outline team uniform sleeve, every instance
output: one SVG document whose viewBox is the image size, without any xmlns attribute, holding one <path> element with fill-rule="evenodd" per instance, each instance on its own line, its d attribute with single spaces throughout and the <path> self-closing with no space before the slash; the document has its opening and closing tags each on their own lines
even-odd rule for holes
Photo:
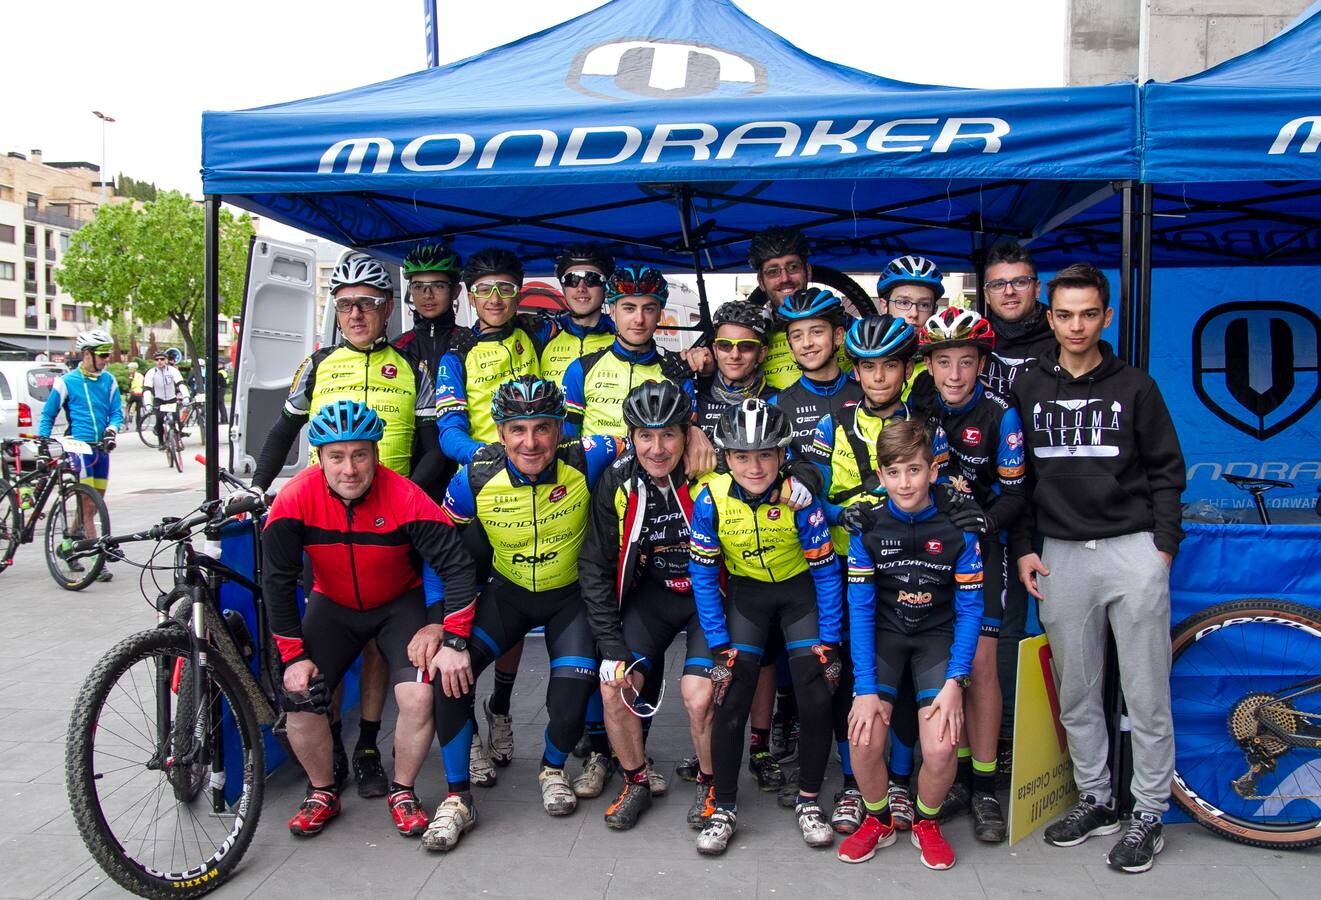
<svg viewBox="0 0 1321 900">
<path fill-rule="evenodd" d="M 303 572 L 304 535 L 301 515 L 294 500 L 288 492 L 282 492 L 276 499 L 268 513 L 262 536 L 263 563 L 262 568 L 263 597 L 269 614 L 269 627 L 283 663 L 287 664 L 307 658 L 303 645 L 301 623 L 297 606 L 296 592 Z"/>
<path fill-rule="evenodd" d="M 854 695 L 880 694 L 876 673 L 875 646 L 876 596 L 874 582 L 874 563 L 860 535 L 850 535 L 848 566 L 848 604 L 850 628 L 850 651 L 854 672 Z"/>
<path fill-rule="evenodd" d="M 112 428 L 117 432 L 121 429 L 124 423 L 122 394 L 115 379 L 111 378 L 107 393 L 109 404 L 108 426 Z"/>
<path fill-rule="evenodd" d="M 592 494 L 586 533 L 579 559 L 579 582 L 588 620 L 602 657 L 606 659 L 627 660 L 632 658 L 623 635 L 616 584 L 619 576 L 620 527 L 615 495 L 621 491 L 617 479 L 609 474 Z"/>
<path fill-rule="evenodd" d="M 584 373 L 580 358 L 572 361 L 564 373 L 562 386 L 565 400 L 566 418 L 564 425 L 564 437 L 569 438 L 578 437 L 584 420 L 585 403 Z"/>
<path fill-rule="evenodd" d="M 1005 529 L 1017 522 L 1026 510 L 1027 505 L 1026 482 L 1026 461 L 1022 426 L 1017 410 L 1011 407 L 1001 416 L 997 446 L 996 475 L 999 490 L 994 500 L 988 504 L 987 513 L 992 518 L 999 529 Z"/>
<path fill-rule="evenodd" d="M 446 353 L 440 360 L 434 385 L 436 426 L 438 430 L 438 442 L 443 455 L 462 465 L 468 463 L 482 444 L 472 439 L 466 392 L 466 377 L 463 363 L 455 353 Z"/>
<path fill-rule="evenodd" d="M 712 652 L 726 648 L 730 643 L 719 585 L 722 555 L 716 528 L 715 507 L 707 488 L 703 488 L 695 501 L 690 533 L 690 577 L 700 622 Z"/>
<path fill-rule="evenodd" d="M 590 487 L 595 488 L 602 475 L 622 452 L 622 445 L 618 439 L 608 436 L 597 435 L 581 438 L 581 444 L 584 450 L 587 479 Z"/>
<path fill-rule="evenodd" d="M 811 442 L 805 450 L 804 457 L 814 465 L 820 475 L 822 486 L 818 499 L 826 515 L 829 524 L 838 525 L 843 506 L 832 503 L 828 498 L 833 480 L 833 470 L 831 464 L 833 453 L 835 429 L 832 416 L 826 414 L 818 423 Z"/>
<path fill-rule="evenodd" d="M 455 525 L 468 525 L 476 516 L 475 498 L 471 490 L 468 465 L 460 467 L 449 483 L 441 509 Z"/>
<path fill-rule="evenodd" d="M 840 569 L 824 511 L 818 501 L 795 513 L 800 544 L 816 589 L 817 598 L 819 637 L 824 642 L 838 647 L 841 639 L 842 609 L 843 605 Z"/>
<path fill-rule="evenodd" d="M 955 612 L 954 635 L 947 671 L 947 679 L 971 674 L 973 661 L 979 636 L 981 620 L 984 612 L 983 597 L 983 569 L 978 538 L 973 534 L 963 533 L 964 549 L 955 565 Z"/>
<path fill-rule="evenodd" d="M 49 439 L 67 394 L 67 387 L 64 382 L 64 378 L 60 376 L 55 379 L 51 392 L 43 405 L 38 430 L 38 436 Z"/>
<path fill-rule="evenodd" d="M 937 425 L 933 430 L 932 439 L 932 451 L 933 461 L 941 475 L 941 479 L 947 479 L 946 473 L 949 467 L 950 459 L 950 448 L 947 434 L 942 426 Z"/>
</svg>

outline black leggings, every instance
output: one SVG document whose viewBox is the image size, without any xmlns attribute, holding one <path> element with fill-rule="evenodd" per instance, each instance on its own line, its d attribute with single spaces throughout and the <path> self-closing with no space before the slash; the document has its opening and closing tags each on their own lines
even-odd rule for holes
<svg viewBox="0 0 1321 900">
<path fill-rule="evenodd" d="M 513 585 L 494 573 L 478 600 L 468 647 L 474 680 L 482 671 L 522 639 L 533 627 L 544 626 L 550 669 L 546 699 L 549 722 L 546 729 L 544 763 L 561 767 L 582 732 L 586 707 L 599 682 L 595 645 L 577 585 L 534 593 Z M 439 687 L 435 690 L 436 726 L 449 783 L 467 780 L 471 734 L 470 697 L 450 698 Z"/>
<path fill-rule="evenodd" d="M 734 664 L 732 681 L 722 704 L 716 708 L 712 736 L 712 748 L 716 801 L 723 804 L 735 804 L 744 747 L 744 734 L 757 685 L 762 656 L 777 617 L 783 635 L 800 716 L 799 761 L 799 788 L 810 794 L 820 790 L 829 754 L 832 734 L 831 695 L 820 664 L 810 647 L 820 642 L 815 585 L 807 572 L 785 582 L 766 583 L 731 575 L 726 606 L 726 624 L 733 646 L 740 652 Z"/>
</svg>

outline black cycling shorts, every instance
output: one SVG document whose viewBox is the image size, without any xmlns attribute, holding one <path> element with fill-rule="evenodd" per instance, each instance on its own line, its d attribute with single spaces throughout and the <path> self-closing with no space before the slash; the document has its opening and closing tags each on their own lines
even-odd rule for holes
<svg viewBox="0 0 1321 900">
<path fill-rule="evenodd" d="M 658 660 L 663 663 L 664 655 L 680 632 L 686 630 L 686 644 L 683 674 L 707 677 L 711 674 L 712 658 L 697 613 L 694 597 L 691 593 L 676 593 L 645 577 L 625 598 L 622 619 L 624 639 L 635 659 L 649 660 L 638 667 L 650 669 Z"/>
<path fill-rule="evenodd" d="M 953 639 L 953 627 L 947 626 L 912 634 L 905 634 L 881 628 L 877 629 L 875 639 L 877 682 L 881 698 L 894 704 L 905 668 L 911 665 L 912 682 L 919 707 L 929 705 L 946 683 L 948 666 Z"/>
<path fill-rule="evenodd" d="M 427 681 L 423 673 L 408 660 L 407 646 L 417 632 L 428 623 L 424 594 L 420 587 L 383 606 L 367 610 L 358 610 L 343 606 L 316 592 L 311 592 L 302 621 L 304 647 L 308 656 L 324 676 L 327 688 L 333 690 L 367 643 L 375 639 L 390 671 L 392 684 Z"/>
<path fill-rule="evenodd" d="M 532 628 L 543 626 L 552 677 L 599 678 L 596 645 L 577 583 L 553 590 L 533 592 L 509 582 L 494 572 L 477 601 L 469 645 L 474 672 L 480 671 L 521 641 Z"/>
<path fill-rule="evenodd" d="M 982 535 L 979 542 L 982 555 L 984 608 L 980 631 L 982 637 L 998 638 L 1005 609 L 1006 586 L 1008 578 L 1008 555 L 1005 548 L 996 535 Z"/>
<path fill-rule="evenodd" d="M 760 656 L 762 665 L 773 665 L 781 647 L 792 657 L 809 653 L 811 646 L 820 642 L 815 584 L 809 573 L 803 572 L 784 582 L 769 583 L 738 576 L 729 577 L 725 604 L 726 626 L 732 645 L 741 652 Z"/>
</svg>

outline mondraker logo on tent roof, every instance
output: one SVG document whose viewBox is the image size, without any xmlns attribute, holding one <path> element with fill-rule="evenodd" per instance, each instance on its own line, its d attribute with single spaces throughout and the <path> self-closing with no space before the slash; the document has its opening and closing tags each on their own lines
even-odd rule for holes
<svg viewBox="0 0 1321 900">
<path fill-rule="evenodd" d="M 717 93 L 756 94 L 767 89 L 767 72 L 761 63 L 740 53 L 706 44 L 643 37 L 619 40 L 597 45 L 578 54 L 571 64 L 566 80 L 568 86 L 587 95 L 604 99 L 626 99 L 632 96 L 657 97 L 690 97 Z"/>
<path fill-rule="evenodd" d="M 1243 301 L 1224 304 L 1207 311 L 1196 323 L 1192 336 L 1194 391 L 1207 408 L 1226 423 L 1263 442 L 1295 424 L 1321 401 L 1321 319 L 1312 311 L 1297 304 L 1274 301 Z"/>
<path fill-rule="evenodd" d="M 1298 153 L 1316 153 L 1321 144 L 1321 116 L 1309 116 L 1293 119 L 1282 127 L 1268 152 L 1268 155 L 1279 155 L 1287 152 L 1295 139 L 1306 125 L 1306 137 L 1301 141 L 1298 149 Z"/>
</svg>

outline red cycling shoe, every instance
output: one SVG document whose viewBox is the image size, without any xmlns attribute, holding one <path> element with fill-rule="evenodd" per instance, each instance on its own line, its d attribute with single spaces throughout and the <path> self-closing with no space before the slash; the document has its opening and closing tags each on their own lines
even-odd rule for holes
<svg viewBox="0 0 1321 900">
<path fill-rule="evenodd" d="M 413 789 L 405 789 L 389 793 L 387 800 L 395 826 L 403 836 L 418 836 L 425 832 L 429 824 L 429 817 L 423 809 Z"/>
<path fill-rule="evenodd" d="M 337 793 L 323 790 L 311 790 L 294 815 L 289 821 L 289 829 L 295 836 L 313 836 L 321 832 L 328 822 L 340 814 L 340 801 Z"/>
</svg>

